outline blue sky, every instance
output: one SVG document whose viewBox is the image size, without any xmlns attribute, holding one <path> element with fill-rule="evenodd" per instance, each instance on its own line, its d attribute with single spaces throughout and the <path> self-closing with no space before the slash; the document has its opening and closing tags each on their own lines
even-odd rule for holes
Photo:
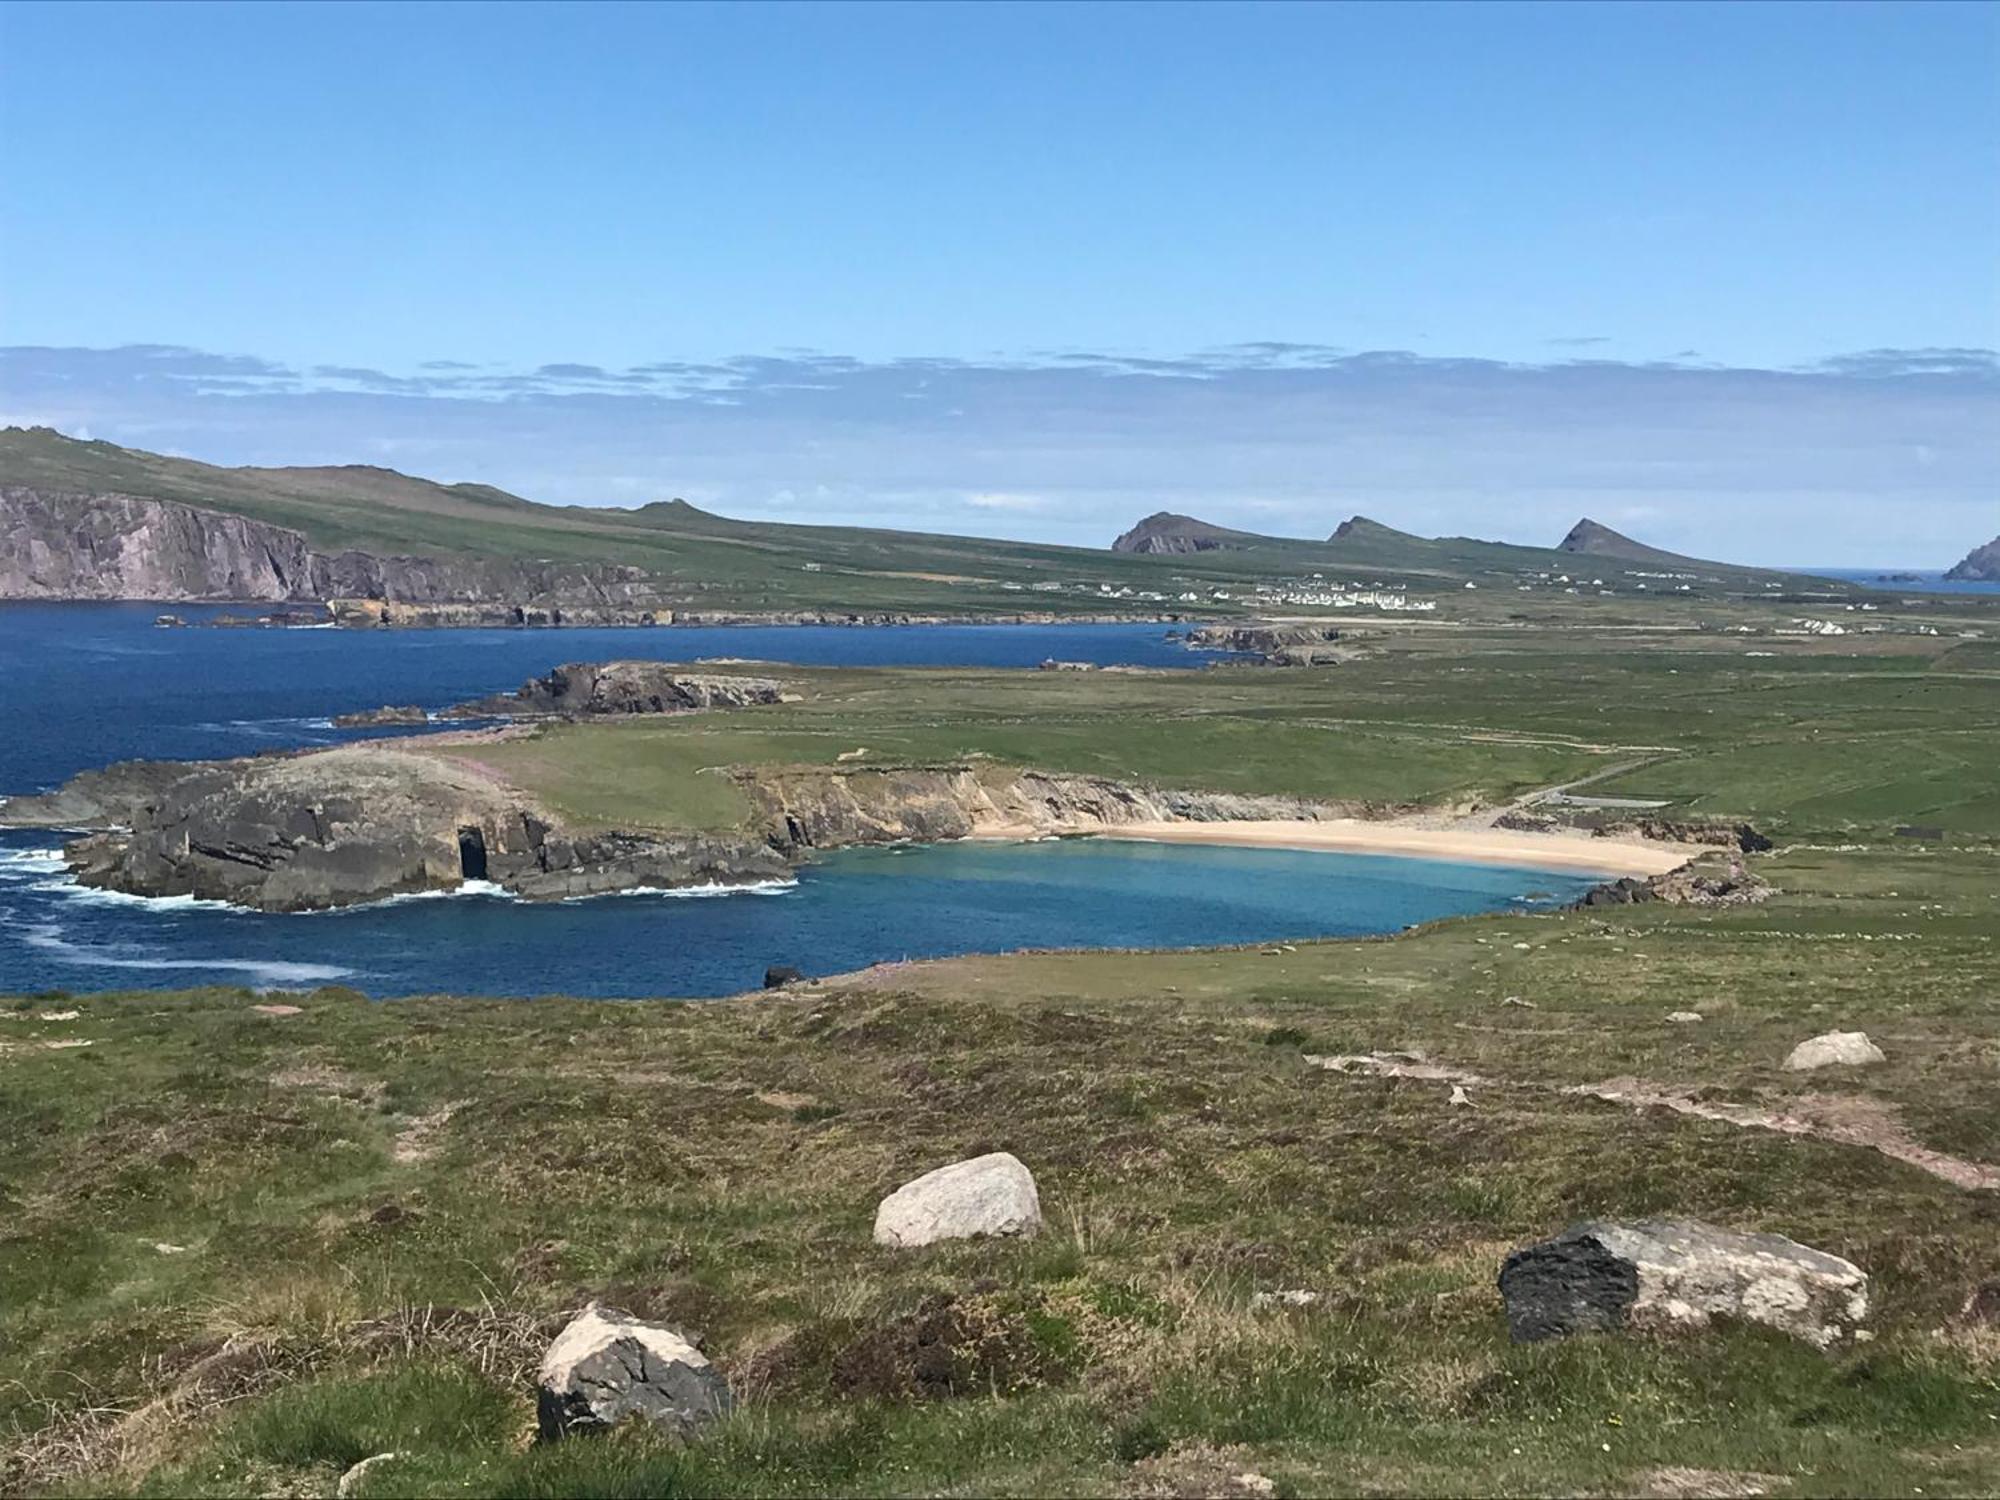
<svg viewBox="0 0 2000 1500">
<path fill-rule="evenodd" d="M 230 462 L 362 459 L 505 483 L 542 498 L 623 504 L 672 492 L 745 513 L 1101 540 L 1153 502 L 1320 535 L 1351 508 L 1420 527 L 1533 537 L 1581 508 L 1766 560 L 1944 559 L 2000 528 L 1993 348 L 2000 343 L 2000 7 L 1980 5 L 1116 6 L 0 6 L 0 345 L 0 413 Z M 1797 519 L 1818 497 L 1828 520 L 1802 559 Z"/>
</svg>

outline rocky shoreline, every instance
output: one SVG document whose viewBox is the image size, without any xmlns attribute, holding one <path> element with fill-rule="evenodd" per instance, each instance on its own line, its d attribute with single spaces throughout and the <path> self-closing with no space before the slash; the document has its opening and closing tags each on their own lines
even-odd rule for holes
<svg viewBox="0 0 2000 1500">
<path fill-rule="evenodd" d="M 749 811 L 739 826 L 715 831 L 574 827 L 528 792 L 506 783 L 462 749 L 535 729 L 512 725 L 435 737 L 393 738 L 214 762 L 127 762 L 80 774 L 52 792 L 15 799 L 0 809 L 0 825 L 82 831 L 62 851 L 73 876 L 85 886 L 149 897 L 191 896 L 269 912 L 325 910 L 487 881 L 527 900 L 560 900 L 631 890 L 763 884 L 782 879 L 816 851 L 859 845 L 1148 831 L 1202 825 L 1320 826 L 1394 821 L 1399 809 L 1287 797 L 1157 788 L 1090 775 L 1001 766 L 988 762 L 853 766 L 741 766 L 726 770 Z M 439 717 L 541 721 L 674 714 L 781 704 L 797 698 L 777 677 L 689 669 L 652 660 L 565 664 L 509 693 L 468 701 Z M 357 727 L 414 723 L 420 709 L 391 707 L 348 716 Z M 1615 883 L 1592 895 L 1601 903 L 1672 895 Z M 1728 830 L 1731 843 L 1753 848 L 1742 830 Z"/>
</svg>

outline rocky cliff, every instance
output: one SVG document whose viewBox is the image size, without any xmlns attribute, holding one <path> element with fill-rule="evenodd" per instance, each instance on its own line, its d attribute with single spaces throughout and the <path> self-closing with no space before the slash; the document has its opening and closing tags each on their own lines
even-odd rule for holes
<svg viewBox="0 0 2000 1500">
<path fill-rule="evenodd" d="M 191 505 L 127 495 L 0 486 L 0 598 L 264 602 L 378 600 L 423 604 L 484 600 L 512 607 L 531 601 L 562 599 L 576 608 L 627 611 L 646 607 L 656 591 L 644 571 L 602 564 L 559 564 L 526 560 L 397 556 L 315 550 L 301 533 L 281 526 Z"/>
<path fill-rule="evenodd" d="M 1947 580 L 2000 582 L 2000 537 L 1976 548 L 1944 575 Z"/>
</svg>

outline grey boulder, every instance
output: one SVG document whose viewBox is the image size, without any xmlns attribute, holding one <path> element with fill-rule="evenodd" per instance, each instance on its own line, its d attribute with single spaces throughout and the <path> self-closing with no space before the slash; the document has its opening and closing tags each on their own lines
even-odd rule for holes
<svg viewBox="0 0 2000 1500">
<path fill-rule="evenodd" d="M 1576 1225 L 1552 1239 L 1511 1253 L 1498 1276 L 1513 1339 L 1528 1342 L 1594 1331 L 1677 1326 L 1702 1327 L 1717 1317 L 1768 1326 L 1824 1349 L 1853 1337 L 1868 1313 L 1868 1276 L 1851 1262 L 1778 1235 L 1737 1233 L 1694 1221 L 1648 1220 L 1626 1223 L 1595 1221 Z"/>
<path fill-rule="evenodd" d="M 1808 1071 L 1833 1065 L 1860 1066 L 1878 1064 L 1886 1061 L 1885 1055 L 1863 1031 L 1828 1032 L 1799 1043 L 1786 1058 L 1785 1067 L 1793 1071 Z"/>
<path fill-rule="evenodd" d="M 1033 1235 L 1042 1225 L 1037 1187 L 1029 1170 L 1012 1154 L 999 1152 L 951 1164 L 928 1173 L 900 1187 L 880 1202 L 874 1226 L 875 1243 L 898 1248 L 920 1247 L 944 1240 L 991 1236 Z"/>
<path fill-rule="evenodd" d="M 539 1375 L 538 1427 L 545 1442 L 573 1433 L 606 1430 L 629 1418 L 641 1419 L 684 1436 L 729 1411 L 734 1403 L 727 1385 L 706 1357 L 680 1334 L 664 1326 L 643 1322 L 624 1312 L 592 1303 L 565 1327 L 544 1356 Z"/>
</svg>

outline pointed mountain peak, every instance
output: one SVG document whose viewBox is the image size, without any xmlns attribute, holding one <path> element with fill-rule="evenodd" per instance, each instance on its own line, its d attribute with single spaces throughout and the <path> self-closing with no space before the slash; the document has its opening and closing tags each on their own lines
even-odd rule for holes
<svg viewBox="0 0 2000 1500">
<path fill-rule="evenodd" d="M 1182 554 L 1243 546 L 1257 539 L 1248 534 L 1223 528 L 1190 516 L 1162 511 L 1150 515 L 1114 541 L 1111 548 L 1114 552 L 1145 554 Z"/>
<path fill-rule="evenodd" d="M 1328 541 L 1357 540 L 1415 541 L 1422 539 L 1359 514 L 1342 521 L 1330 537 Z"/>
</svg>

